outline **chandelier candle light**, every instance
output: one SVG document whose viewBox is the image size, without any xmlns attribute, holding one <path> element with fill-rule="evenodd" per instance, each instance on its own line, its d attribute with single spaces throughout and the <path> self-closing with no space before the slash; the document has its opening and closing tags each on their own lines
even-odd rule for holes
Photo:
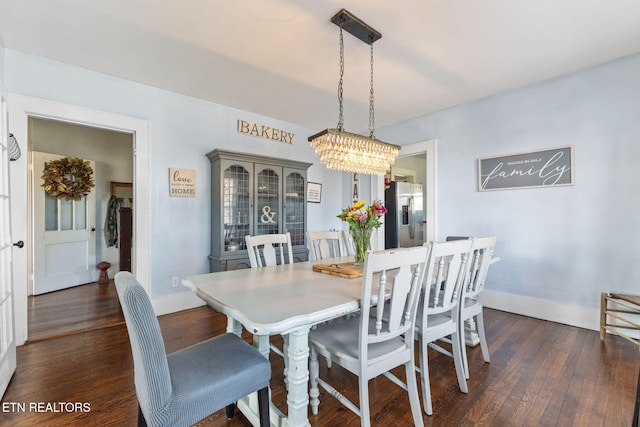
<svg viewBox="0 0 640 427">
<path fill-rule="evenodd" d="M 340 27 L 340 78 L 338 87 L 339 117 L 337 128 L 324 130 L 308 138 L 311 146 L 320 157 L 322 163 L 330 169 L 356 173 L 376 175 L 384 175 L 390 168 L 398 154 L 400 147 L 377 140 L 374 136 L 375 119 L 374 112 L 373 69 L 373 43 L 381 38 L 381 34 L 347 11 L 343 9 L 330 20 Z M 369 137 L 343 131 L 343 95 L 344 53 L 343 29 L 370 45 L 371 61 L 369 112 L 369 129 L 370 133 Z"/>
</svg>

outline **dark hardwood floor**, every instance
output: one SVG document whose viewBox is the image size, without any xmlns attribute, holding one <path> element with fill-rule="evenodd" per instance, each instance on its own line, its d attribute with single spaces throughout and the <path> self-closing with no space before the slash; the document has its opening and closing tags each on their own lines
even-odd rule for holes
<svg viewBox="0 0 640 427">
<path fill-rule="evenodd" d="M 631 426 L 640 356 L 637 346 L 611 335 L 602 344 L 596 332 L 493 310 L 486 310 L 485 319 L 492 361 L 484 364 L 479 347 L 469 350 L 471 377 L 468 383 L 469 393 L 464 395 L 458 390 L 452 359 L 434 352 L 429 353 L 434 415 L 423 417 L 426 426 Z M 132 426 L 136 424 L 137 404 L 134 387 L 133 366 L 127 333 L 119 313 L 107 317 L 99 309 L 101 321 L 92 324 L 86 332 L 70 332 L 71 314 L 87 302 L 82 295 L 74 298 L 72 290 L 62 301 L 61 311 L 70 315 L 60 317 L 61 329 L 57 333 L 54 319 L 34 313 L 33 320 L 47 318 L 50 339 L 33 340 L 18 349 L 18 367 L 0 406 L 25 404 L 26 410 L 0 411 L 0 425 L 35 426 Z M 168 353 L 225 332 L 226 318 L 206 307 L 202 307 L 159 317 Z M 412 424 L 406 393 L 382 376 L 370 381 L 372 426 L 403 426 Z M 360 419 L 321 390 L 320 415 L 310 417 L 311 426 L 358 426 Z M 328 372 L 321 360 L 321 375 L 331 378 L 345 395 L 357 402 L 357 380 L 337 365 Z M 272 399 L 279 408 L 286 409 L 286 393 L 282 380 L 282 359 L 272 355 Z M 240 413 L 227 421 L 223 409 L 200 423 L 204 426 L 249 426 Z M 66 412 L 61 402 L 79 403 L 84 411 Z M 98 291 L 117 299 L 111 283 Z M 29 410 L 35 403 L 40 411 Z"/>
<path fill-rule="evenodd" d="M 87 331 L 124 324 L 124 320 L 113 281 L 112 279 L 108 284 L 91 283 L 41 295 L 28 297 L 28 342 L 33 343 L 44 340 L 57 338 L 83 331 Z"/>
</svg>

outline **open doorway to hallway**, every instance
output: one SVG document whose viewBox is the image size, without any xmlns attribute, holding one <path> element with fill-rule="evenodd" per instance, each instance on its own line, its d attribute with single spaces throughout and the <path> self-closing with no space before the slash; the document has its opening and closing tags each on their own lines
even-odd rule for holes
<svg viewBox="0 0 640 427">
<path fill-rule="evenodd" d="M 425 214 L 427 205 L 427 156 L 425 152 L 411 155 L 399 156 L 391 167 L 390 171 L 385 177 L 385 205 L 389 211 L 386 216 L 385 233 L 385 248 L 420 246 L 428 241 L 426 230 L 427 218 Z"/>
<path fill-rule="evenodd" d="M 122 229 L 121 217 L 118 212 L 120 207 L 131 207 L 134 202 L 132 198 L 113 195 L 115 183 L 133 186 L 133 134 L 36 117 L 28 117 L 29 149 L 33 166 L 30 189 L 30 201 L 38 200 L 38 194 L 44 201 L 44 208 L 37 209 L 37 203 L 29 203 L 29 214 L 34 232 L 31 236 L 33 280 L 29 287 L 29 317 L 39 316 L 36 310 L 51 306 L 43 300 L 54 301 L 56 296 L 39 294 L 82 285 L 95 287 L 100 271 L 95 266 L 103 262 L 110 264 L 107 273 L 110 278 L 124 266 L 130 270 L 130 258 L 123 261 L 123 235 L 117 233 Z M 95 184 L 90 197 L 78 207 L 71 201 L 61 200 L 46 194 L 42 188 L 42 163 L 35 160 L 42 157 L 42 153 L 48 153 L 48 158 L 68 157 L 94 161 L 93 177 Z M 84 309 L 85 322 L 76 322 L 79 329 L 84 324 L 96 325 L 91 319 L 94 314 L 98 321 L 104 313 L 91 313 L 99 304 L 92 299 L 99 299 L 104 291 L 94 292 L 84 291 L 83 305 L 94 309 Z M 50 318 L 56 311 L 45 314 L 51 325 L 65 321 L 64 311 L 58 312 L 62 319 Z M 47 334 L 40 323 L 34 322 L 33 327 L 38 328 L 37 337 L 45 339 Z M 63 244 L 59 244 L 57 235 L 68 235 Z M 129 255 L 131 252 L 131 239 L 125 239 Z M 29 337 L 35 331 L 29 321 Z M 84 270 L 86 274 L 73 274 L 75 270 Z M 102 287 L 114 286 L 112 280 Z M 56 330 L 52 328 L 51 335 L 57 334 Z M 85 253 L 94 255 L 85 257 Z M 92 206 L 84 206 L 90 202 Z M 88 217 L 82 218 L 88 212 Z"/>
</svg>

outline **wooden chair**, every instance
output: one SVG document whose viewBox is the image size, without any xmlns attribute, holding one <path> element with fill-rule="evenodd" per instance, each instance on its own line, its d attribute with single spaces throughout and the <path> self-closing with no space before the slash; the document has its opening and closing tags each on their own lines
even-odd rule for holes
<svg viewBox="0 0 640 427">
<path fill-rule="evenodd" d="M 290 233 L 288 232 L 285 234 L 269 234 L 252 236 L 248 235 L 245 238 L 251 268 L 255 268 L 280 264 L 293 264 L 293 257 Z"/>
<path fill-rule="evenodd" d="M 604 341 L 606 332 L 619 336 L 634 343 L 640 347 L 640 338 L 636 335 L 629 334 L 628 331 L 640 331 L 640 296 L 617 293 L 603 293 L 601 295 L 600 320 L 600 339 Z"/>
<path fill-rule="evenodd" d="M 227 416 L 233 416 L 234 402 L 247 395 L 257 391 L 261 426 L 269 426 L 269 393 L 268 388 L 271 372 L 269 361 L 256 349 L 234 334 L 228 333 L 207 340 L 167 355 L 158 321 L 146 292 L 130 272 L 120 272 L 115 275 L 115 284 L 127 327 L 133 356 L 136 392 L 139 404 L 138 426 L 188 426 L 196 423 L 222 408 L 227 408 Z"/>
<path fill-rule="evenodd" d="M 461 346 L 466 378 L 470 378 L 467 354 L 465 342 L 465 330 L 469 330 L 470 333 L 477 333 L 479 339 L 484 361 L 490 363 L 490 356 L 484 326 L 482 296 L 487 275 L 493 256 L 493 250 L 496 240 L 495 236 L 472 238 L 472 256 L 470 262 L 470 267 L 465 284 L 462 290 L 462 298 L 460 308 L 460 332 Z M 472 330 L 468 328 L 475 328 Z"/>
<path fill-rule="evenodd" d="M 342 230 L 341 232 L 343 239 L 343 244 L 345 248 L 346 254 L 346 255 L 351 256 L 355 255 L 355 245 L 353 239 L 349 230 Z"/>
<path fill-rule="evenodd" d="M 245 238 L 247 249 L 249 256 L 251 268 L 258 268 L 282 264 L 293 264 L 292 249 L 290 234 L 288 231 L 286 234 L 269 234 L 252 236 L 248 235 Z M 288 342 L 286 336 L 283 339 L 283 345 L 281 349 L 270 341 L 269 345 L 270 349 L 279 356 L 284 358 L 285 363 L 284 372 L 284 377 L 285 386 L 288 382 L 288 358 L 285 356 L 288 348 Z"/>
<path fill-rule="evenodd" d="M 307 243 L 310 255 L 311 255 L 311 260 L 320 260 L 328 258 L 352 255 L 356 252 L 352 254 L 347 253 L 343 240 L 342 231 L 316 231 L 314 232 L 307 232 Z M 332 366 L 331 359 L 327 357 L 327 365 L 329 369 Z M 356 313 L 351 313 L 345 316 L 347 319 Z"/>
<path fill-rule="evenodd" d="M 425 284 L 420 302 L 417 324 L 417 337 L 419 344 L 420 366 L 417 368 L 421 374 L 422 393 L 425 413 L 429 415 L 433 414 L 430 386 L 427 347 L 431 348 L 453 357 L 460 390 L 464 393 L 468 393 L 461 346 L 463 345 L 460 336 L 460 305 L 462 288 L 468 271 L 467 263 L 471 253 L 472 240 L 457 240 L 442 243 L 430 242 L 429 258 L 425 275 Z M 435 342 L 447 337 L 451 345 L 451 351 L 447 350 Z"/>
<path fill-rule="evenodd" d="M 312 232 L 307 232 L 307 243 L 310 255 L 312 260 L 320 260 L 335 257 L 346 256 L 347 253 L 342 240 L 342 236 L 340 231 L 316 231 Z"/>
<path fill-rule="evenodd" d="M 369 253 L 365 262 L 361 299 L 361 316 L 319 326 L 309 334 L 311 351 L 310 360 L 310 401 L 313 415 L 317 414 L 319 407 L 319 385 L 361 418 L 361 426 L 370 426 L 368 381 L 398 366 L 404 365 L 407 381 L 406 387 L 395 376 L 393 381 L 407 388 L 415 426 L 423 426 L 416 380 L 414 342 L 417 305 L 424 274 L 428 247 L 413 247 Z M 350 401 L 327 382 L 319 377 L 319 353 L 357 376 L 359 380 L 359 407 Z M 382 304 L 388 294 L 390 298 L 387 304 Z M 374 307 L 370 307 L 372 302 L 380 302 Z"/>
</svg>

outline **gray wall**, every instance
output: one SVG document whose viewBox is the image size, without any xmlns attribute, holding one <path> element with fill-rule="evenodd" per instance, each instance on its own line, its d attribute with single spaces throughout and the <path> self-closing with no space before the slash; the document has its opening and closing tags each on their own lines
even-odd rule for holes
<svg viewBox="0 0 640 427">
<path fill-rule="evenodd" d="M 491 267 L 487 287 L 495 291 L 586 307 L 596 307 L 599 303 L 599 293 L 604 290 L 615 290 L 637 294 L 640 287 L 640 245 L 640 181 L 635 167 L 640 151 L 640 54 L 536 85 L 428 115 L 379 130 L 379 138 L 401 144 L 437 139 L 437 192 L 438 241 L 449 235 L 496 235 L 498 239 L 496 253 L 502 260 Z M 565 145 L 575 146 L 575 185 L 566 187 L 477 192 L 477 158 Z"/>
</svg>

